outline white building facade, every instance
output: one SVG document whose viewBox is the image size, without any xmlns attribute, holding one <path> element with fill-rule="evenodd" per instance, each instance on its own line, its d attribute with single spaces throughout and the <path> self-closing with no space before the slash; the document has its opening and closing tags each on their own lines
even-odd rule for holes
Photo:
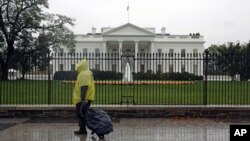
<svg viewBox="0 0 250 141">
<path fill-rule="evenodd" d="M 132 72 L 145 72 L 149 70 L 154 72 L 158 71 L 167 72 L 189 72 L 198 75 L 203 75 L 203 64 L 201 59 L 194 60 L 176 59 L 177 58 L 183 58 L 192 57 L 187 54 L 193 54 L 192 59 L 193 57 L 199 58 L 195 54 L 199 54 L 204 52 L 204 44 L 205 42 L 203 36 L 198 34 L 188 35 L 171 35 L 166 33 L 166 29 L 164 27 L 161 29 L 161 33 L 155 33 L 155 28 L 145 28 L 139 27 L 130 23 L 128 23 L 121 26 L 113 28 L 111 27 L 101 28 L 101 33 L 96 33 L 96 29 L 92 27 L 92 32 L 84 35 L 76 35 L 76 42 L 75 53 L 82 53 L 87 55 L 81 55 L 80 59 L 69 60 L 54 60 L 53 65 L 53 72 L 58 71 L 62 71 L 73 70 L 76 63 L 83 58 L 88 58 L 90 69 L 97 69 L 105 71 L 110 71 L 123 72 L 126 64 L 129 63 L 131 67 Z M 62 47 L 61 52 L 67 53 L 67 49 Z M 108 57 L 114 59 L 104 59 Z M 94 55 L 90 56 L 92 52 Z M 96 55 L 101 54 L 103 55 Z"/>
</svg>

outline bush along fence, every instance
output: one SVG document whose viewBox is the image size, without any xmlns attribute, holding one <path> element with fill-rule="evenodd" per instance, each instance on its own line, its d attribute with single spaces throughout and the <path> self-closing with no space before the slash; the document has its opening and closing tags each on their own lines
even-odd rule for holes
<svg viewBox="0 0 250 141">
<path fill-rule="evenodd" d="M 28 104 L 32 105 L 41 104 L 71 104 L 74 81 L 76 79 L 75 66 L 81 59 L 87 59 L 89 63 L 89 67 L 94 74 L 96 91 L 96 98 L 93 104 L 100 104 L 119 105 L 123 104 L 136 105 L 250 105 L 250 56 L 241 54 L 210 54 L 206 52 L 203 54 L 186 54 L 140 53 L 136 54 L 127 52 L 122 54 L 116 53 L 87 53 L 89 54 L 77 53 L 66 54 L 58 53 L 51 53 L 44 55 L 32 55 L 32 57 L 13 59 L 11 64 L 8 69 L 8 80 L 1 80 L 0 85 L 0 104 Z"/>
</svg>

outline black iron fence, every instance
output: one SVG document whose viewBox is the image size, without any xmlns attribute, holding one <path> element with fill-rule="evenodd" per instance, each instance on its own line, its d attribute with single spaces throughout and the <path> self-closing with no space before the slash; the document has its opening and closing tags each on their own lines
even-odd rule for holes
<svg viewBox="0 0 250 141">
<path fill-rule="evenodd" d="M 8 70 L 8 80 L 1 80 L 0 85 L 0 104 L 71 104 L 74 81 L 76 77 L 74 70 L 77 63 L 84 58 L 88 60 L 90 68 L 93 72 L 95 80 L 96 93 L 95 104 L 105 104 L 118 105 L 122 104 L 139 105 L 250 105 L 250 56 L 242 54 L 227 54 L 219 55 L 206 53 L 202 54 L 183 54 L 155 53 L 151 54 L 147 53 L 125 53 L 121 54 L 117 53 L 91 53 L 85 54 L 81 53 L 65 54 L 58 54 L 36 55 L 36 57 L 21 58 L 13 60 L 13 64 Z"/>
</svg>

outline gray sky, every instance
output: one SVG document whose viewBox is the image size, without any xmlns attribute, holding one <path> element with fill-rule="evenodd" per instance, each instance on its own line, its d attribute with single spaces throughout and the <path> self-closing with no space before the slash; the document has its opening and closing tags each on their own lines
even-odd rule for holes
<svg viewBox="0 0 250 141">
<path fill-rule="evenodd" d="M 162 26 L 166 27 L 166 32 L 172 34 L 181 34 L 187 35 L 190 33 L 199 33 L 204 36 L 206 42 L 204 47 L 208 47 L 212 44 L 222 44 L 231 41 L 235 42 L 239 41 L 242 43 L 250 41 L 250 0 L 49 0 L 50 7 L 49 12 L 54 13 L 62 14 L 76 19 L 75 26 L 71 29 L 77 34 L 85 34 L 91 30 L 91 27 L 96 27 L 99 33 L 101 27 L 115 27 L 128 23 L 128 17 L 127 6 L 129 2 L 130 23 L 134 24 L 141 27 L 155 27 L 158 34 Z"/>
</svg>

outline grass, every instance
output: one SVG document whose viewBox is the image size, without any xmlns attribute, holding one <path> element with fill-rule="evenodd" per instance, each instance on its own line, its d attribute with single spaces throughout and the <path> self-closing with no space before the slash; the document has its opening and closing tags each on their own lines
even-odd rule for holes
<svg viewBox="0 0 250 141">
<path fill-rule="evenodd" d="M 116 104 L 133 103 L 133 102 L 137 105 L 202 105 L 204 101 L 205 92 L 204 91 L 205 87 L 203 81 L 199 81 L 193 84 L 181 85 L 96 85 L 96 98 L 94 102 L 96 104 Z M 49 82 L 40 80 L 15 80 L 10 81 L 0 81 L 0 104 L 49 104 L 47 103 L 56 104 L 71 104 L 72 99 L 71 97 L 74 85 L 75 84 L 65 84 L 60 81 L 52 80 L 49 89 Z M 209 81 L 207 85 L 207 104 L 222 104 L 241 105 L 245 105 L 250 104 L 250 82 L 227 82 Z"/>
</svg>

